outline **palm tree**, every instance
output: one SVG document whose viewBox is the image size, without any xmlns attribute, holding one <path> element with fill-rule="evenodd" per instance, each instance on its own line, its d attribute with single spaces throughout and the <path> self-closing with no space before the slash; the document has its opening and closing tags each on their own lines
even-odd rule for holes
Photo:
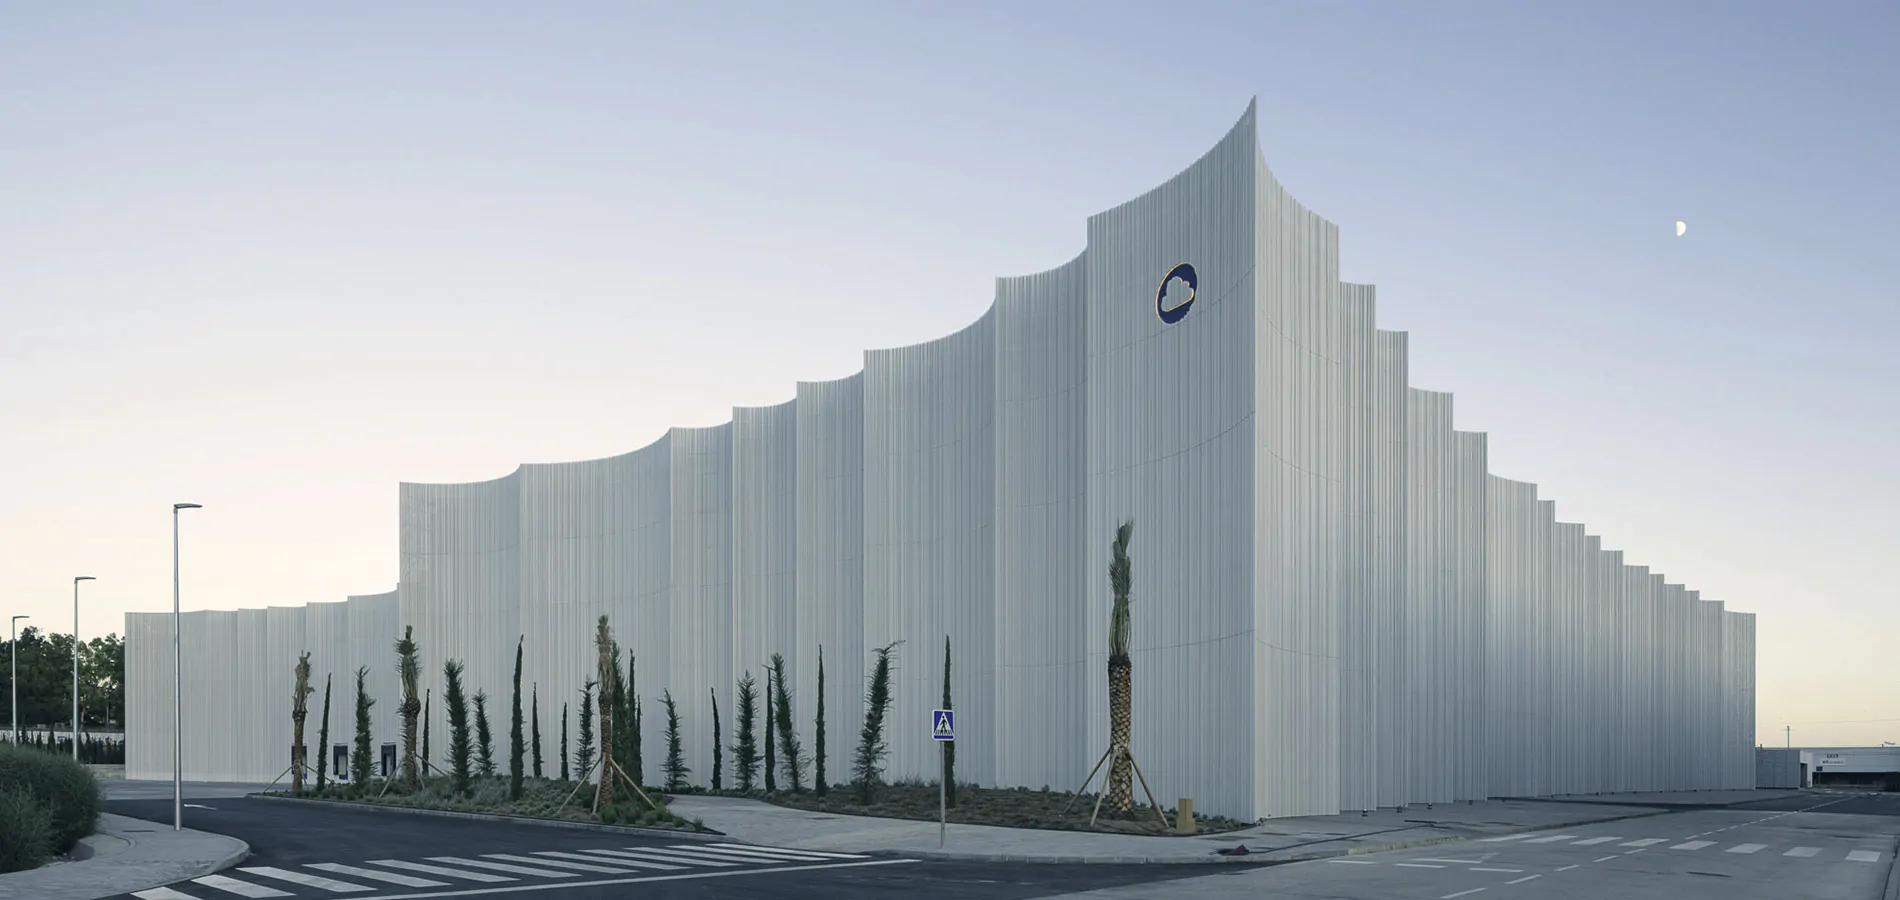
<svg viewBox="0 0 1900 900">
<path fill-rule="evenodd" d="M 597 674 L 601 687 L 597 700 L 599 707 L 599 737 L 602 761 L 594 808 L 597 812 L 610 808 L 613 802 L 616 761 L 613 756 L 614 741 L 613 714 L 614 698 L 610 696 L 616 664 L 616 652 L 607 615 L 598 618 L 596 639 L 597 651 Z"/>
<path fill-rule="evenodd" d="M 1132 566 L 1128 551 L 1134 523 L 1130 519 L 1119 526 L 1112 544 L 1109 576 L 1113 598 L 1110 627 L 1108 660 L 1111 748 L 1107 803 L 1114 812 L 1126 814 L 1132 811 L 1132 758 L 1127 752 L 1131 735 L 1132 697 L 1132 662 L 1129 652 L 1131 636 L 1130 608 L 1132 589 Z"/>
<path fill-rule="evenodd" d="M 399 657 L 398 670 L 403 698 L 399 710 L 402 720 L 403 757 L 402 776 L 407 790 L 414 792 L 420 789 L 421 772 L 418 763 L 418 722 L 422 707 L 418 694 L 420 671 L 418 647 L 413 638 L 413 626 L 406 626 L 403 637 L 395 645 Z"/>
<path fill-rule="evenodd" d="M 292 715 L 294 727 L 293 750 L 291 763 L 293 796 L 302 796 L 304 782 L 304 732 L 307 713 L 307 698 L 315 689 L 309 684 L 310 676 L 309 651 L 304 651 L 294 669 L 295 677 Z"/>
</svg>

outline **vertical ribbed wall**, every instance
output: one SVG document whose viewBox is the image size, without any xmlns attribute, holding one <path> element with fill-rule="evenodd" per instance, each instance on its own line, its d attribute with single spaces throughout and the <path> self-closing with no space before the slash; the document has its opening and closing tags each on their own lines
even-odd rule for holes
<svg viewBox="0 0 1900 900">
<path fill-rule="evenodd" d="M 1250 819 L 1502 796 L 1750 786 L 1753 782 L 1754 620 L 1627 561 L 1526 484 L 1488 474 L 1486 435 L 1455 430 L 1452 396 L 1410 387 L 1407 335 L 1378 330 L 1374 288 L 1338 282 L 1338 229 L 1299 204 L 1267 170 L 1251 108 L 1207 155 L 1150 193 L 1089 219 L 1082 255 L 1050 272 L 998 281 L 993 307 L 965 329 L 936 341 L 866 354 L 864 372 L 836 381 L 799 383 L 793 402 L 734 410 L 731 424 L 673 430 L 645 448 L 606 459 L 525 467 L 493 482 L 401 485 L 400 590 L 335 603 L 183 616 L 186 777 L 268 781 L 288 765 L 290 684 L 297 653 L 311 650 L 314 686 L 334 675 L 331 746 L 351 744 L 355 667 L 369 666 L 374 754 L 398 739 L 394 641 L 414 625 L 432 698 L 433 763 L 447 757 L 443 661 L 464 660 L 469 692 L 487 691 L 497 761 L 505 767 L 513 652 L 524 645 L 523 710 L 538 687 L 547 774 L 558 774 L 562 703 L 576 739 L 579 690 L 595 673 L 594 627 L 602 614 L 636 662 L 648 782 L 660 782 L 664 719 L 656 697 L 672 690 L 694 784 L 711 777 L 711 692 L 732 732 L 735 678 L 785 654 L 800 738 L 811 753 L 819 647 L 825 651 L 829 778 L 846 781 L 873 647 L 900 640 L 887 776 L 934 778 L 938 756 L 924 717 L 940 701 L 943 638 L 954 640 L 960 774 L 977 783 L 1072 789 L 1107 746 L 1108 555 L 1115 526 L 1134 518 L 1133 751 L 1164 804 L 1188 796 L 1205 812 Z M 128 774 L 163 779 L 171 766 L 171 620 L 167 614 L 127 615 Z M 1171 324 L 1155 308 L 1161 277 L 1185 261 L 1199 276 L 1192 308 Z M 305 742 L 316 752 L 322 693 L 313 695 Z"/>
<path fill-rule="evenodd" d="M 1072 790 L 1088 774 L 1087 767 L 1102 750 L 1087 745 L 1089 711 L 1102 700 L 1088 692 L 1090 646 L 1087 642 L 1090 607 L 1103 603 L 1107 584 L 1089 568 L 1084 524 L 1087 511 L 1086 442 L 1086 273 L 1083 256 L 1062 267 L 1037 275 L 999 280 L 994 314 L 996 331 L 995 420 L 995 676 L 993 734 L 997 783 Z M 1009 739 L 1008 735 L 1040 735 L 1038 740 Z"/>
<path fill-rule="evenodd" d="M 838 380 L 800 383 L 797 390 L 796 483 L 796 624 L 775 642 L 771 650 L 787 655 L 789 679 L 796 690 L 799 710 L 815 709 L 815 670 L 807 681 L 798 662 L 815 655 L 821 645 L 825 650 L 827 729 L 834 746 L 828 749 L 828 768 L 844 774 L 863 719 L 863 706 L 872 649 L 891 642 L 866 632 L 866 541 L 865 378 L 862 373 Z M 898 661 L 905 666 L 919 665 L 913 644 Z M 904 711 L 899 710 L 890 728 L 902 728 Z M 908 710 L 914 723 L 917 711 Z"/>
</svg>

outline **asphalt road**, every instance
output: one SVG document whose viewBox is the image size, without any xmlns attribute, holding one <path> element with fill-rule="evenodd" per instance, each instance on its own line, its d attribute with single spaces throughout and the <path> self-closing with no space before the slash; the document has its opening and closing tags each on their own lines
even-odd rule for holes
<svg viewBox="0 0 1900 900">
<path fill-rule="evenodd" d="M 252 845 L 251 859 L 203 883 L 189 881 L 121 897 L 142 900 L 230 900 L 235 897 L 354 898 L 361 900 L 438 897 L 556 900 L 763 898 L 868 898 L 1017 900 L 1206 874 L 1206 866 L 1119 866 L 962 863 L 873 854 L 817 856 L 779 848 L 757 849 L 535 826 L 316 807 L 233 797 L 193 799 L 184 811 L 188 827 L 234 836 Z M 171 800 L 119 799 L 107 804 L 114 813 L 170 824 Z"/>
<path fill-rule="evenodd" d="M 1810 793 L 1787 799 L 1719 809 L 1697 809 L 1576 827 L 1230 873 L 1158 884 L 1134 885 L 1074 895 L 1069 900 L 1212 900 L 1216 898 L 1351 898 L 1355 900 L 1727 900 L 1880 900 L 1900 837 L 1900 795 L 1841 796 Z"/>
</svg>

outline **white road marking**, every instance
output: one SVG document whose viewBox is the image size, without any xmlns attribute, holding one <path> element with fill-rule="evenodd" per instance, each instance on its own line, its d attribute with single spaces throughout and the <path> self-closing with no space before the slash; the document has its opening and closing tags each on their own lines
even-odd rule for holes
<svg viewBox="0 0 1900 900">
<path fill-rule="evenodd" d="M 843 859 L 869 859 L 868 855 L 825 851 L 806 850 L 795 848 L 781 848 L 723 843 L 712 843 L 707 846 L 740 850 L 744 850 L 764 852 L 777 851 L 782 851 L 828 858 Z"/>
<path fill-rule="evenodd" d="M 1611 855 L 1596 859 L 1592 862 L 1599 863 L 1615 859 L 1616 857 L 1615 855 Z"/>
<path fill-rule="evenodd" d="M 1665 842 L 1665 839 L 1640 839 L 1622 843 L 1617 846 L 1626 847 L 1647 847 L 1656 844 Z"/>
<path fill-rule="evenodd" d="M 472 888 L 455 891 L 438 891 L 378 896 L 375 900 L 432 900 L 436 898 L 481 896 L 497 894 L 525 894 L 532 892 L 569 889 L 579 887 L 596 887 L 767 874 L 918 863 L 917 859 L 871 859 L 867 860 L 762 868 L 746 868 L 727 871 L 702 871 L 679 874 L 641 876 L 548 884 L 535 884 L 505 887 Z M 158 896 L 140 900 L 194 900 L 188 896 L 180 894 L 172 897 Z M 559 875 L 570 876 L 571 872 Z"/>
<path fill-rule="evenodd" d="M 1428 868 L 1433 869 L 1442 869 L 1447 867 L 1443 865 L 1432 864 L 1410 863 L 1402 862 L 1393 864 L 1400 867 Z"/>
<path fill-rule="evenodd" d="M 638 871 L 644 868 L 654 868 L 677 869 L 681 867 L 664 866 L 656 863 L 618 863 L 614 866 L 598 865 L 580 862 L 568 862 L 557 859 L 548 859 L 543 857 L 568 854 L 554 852 L 537 852 L 532 857 L 512 854 L 483 854 L 484 858 L 570 870 L 603 874 L 624 874 Z"/>
<path fill-rule="evenodd" d="M 421 872 L 442 876 L 487 883 L 511 882 L 516 878 L 466 870 L 456 869 L 397 860 L 369 860 L 370 864 Z"/>
<path fill-rule="evenodd" d="M 579 877 L 578 873 L 541 868 L 533 868 L 489 861 L 452 857 L 432 857 L 430 861 L 450 863 L 461 866 L 490 869 L 507 872 L 512 874 L 545 877 Z"/>
<path fill-rule="evenodd" d="M 1518 879 L 1507 881 L 1506 884 L 1516 884 L 1525 882 L 1542 876 L 1538 874 L 1531 874 Z"/>
<path fill-rule="evenodd" d="M 1725 852 L 1743 854 L 1751 854 L 1763 849 L 1765 849 L 1766 845 L 1753 843 L 1743 843 L 1727 849 Z"/>
<path fill-rule="evenodd" d="M 1530 836 L 1529 833 L 1516 834 L 1480 839 L 1483 842 L 1493 842 L 1516 841 Z"/>
<path fill-rule="evenodd" d="M 1816 847 L 1795 847 L 1784 853 L 1783 856 L 1805 858 L 1814 856 L 1818 853 L 1820 848 Z"/>
<path fill-rule="evenodd" d="M 238 871 L 263 877 L 272 878 L 336 893 L 347 893 L 370 892 L 377 889 L 367 886 L 265 866 L 258 867 L 240 867 Z"/>
<path fill-rule="evenodd" d="M 1864 862 L 1878 862 L 1880 855 L 1879 851 L 1861 850 L 1852 850 L 1847 855 L 1847 861 Z"/>
<path fill-rule="evenodd" d="M 262 885 L 258 885 L 221 875 L 214 874 L 190 880 L 198 884 L 248 898 L 268 898 L 291 897 L 290 893 Z"/>
<path fill-rule="evenodd" d="M 1521 873 L 1523 869 L 1507 868 L 1499 868 L 1473 867 L 1470 871 L 1505 873 Z"/>
<path fill-rule="evenodd" d="M 770 853 L 746 850 L 723 849 L 709 846 L 673 845 L 672 849 L 690 850 L 694 852 L 714 855 L 724 858 L 733 858 L 751 862 L 818 861 L 826 861 L 828 857 L 798 852 L 774 851 Z M 643 849 L 636 847 L 627 849 Z"/>
<path fill-rule="evenodd" d="M 1599 837 L 1576 841 L 1573 844 L 1577 846 L 1592 846 L 1619 840 L 1619 837 L 1612 836 L 1608 837 Z"/>
<path fill-rule="evenodd" d="M 1455 898 L 1477 893 L 1486 889 L 1484 888 L 1475 888 L 1446 895 L 1440 900 L 1451 900 Z"/>
<path fill-rule="evenodd" d="M 166 887 L 160 887 L 132 893 L 132 896 L 145 900 L 196 900 L 190 896 Z"/>
<path fill-rule="evenodd" d="M 1559 841 L 1574 839 L 1579 836 L 1571 834 L 1558 834 L 1544 837 L 1535 838 L 1527 841 L 1524 843 L 1534 844 L 1553 843 Z"/>
<path fill-rule="evenodd" d="M 184 803 L 181 805 L 185 808 L 193 808 L 211 810 L 215 810 L 215 807 L 200 804 Z"/>
<path fill-rule="evenodd" d="M 1326 860 L 1331 863 L 1342 864 L 1369 865 L 1376 865 L 1376 861 L 1344 859 L 1335 858 Z"/>
<path fill-rule="evenodd" d="M 631 859 L 648 859 L 660 862 L 679 863 L 689 866 L 705 866 L 719 868 L 739 866 L 745 864 L 740 861 L 714 856 L 699 855 L 686 851 L 641 848 L 624 850 L 602 849 L 582 851 L 588 854 Z"/>
<path fill-rule="evenodd" d="M 1681 844 L 1674 845 L 1669 849 L 1684 850 L 1696 850 L 1711 846 L 1716 842 L 1706 841 L 1689 841 Z"/>
<path fill-rule="evenodd" d="M 1574 864 L 1566 866 L 1554 870 L 1558 872 L 1568 871 L 1580 867 L 1580 864 Z"/>
<path fill-rule="evenodd" d="M 448 886 L 445 882 L 333 863 L 306 864 L 306 867 L 337 874 L 348 875 L 408 887 L 433 887 Z"/>
</svg>

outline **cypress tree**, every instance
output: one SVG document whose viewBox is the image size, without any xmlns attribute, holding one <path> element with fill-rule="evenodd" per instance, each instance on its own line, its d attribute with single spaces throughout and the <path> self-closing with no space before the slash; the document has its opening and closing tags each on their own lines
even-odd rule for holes
<svg viewBox="0 0 1900 900">
<path fill-rule="evenodd" d="M 826 748 L 824 672 L 822 645 L 818 647 L 817 692 L 814 744 L 814 767 L 815 791 L 818 796 L 823 797 L 828 793 L 826 769 Z"/>
<path fill-rule="evenodd" d="M 765 669 L 766 677 L 765 691 L 763 776 L 765 792 L 769 794 L 776 792 L 776 782 L 775 743 L 774 734 L 775 728 L 773 690 L 773 672 L 769 665 Z"/>
<path fill-rule="evenodd" d="M 682 749 L 677 708 L 668 688 L 663 693 L 663 702 L 666 718 L 665 738 L 667 742 L 667 751 L 663 765 L 663 773 L 667 779 L 666 784 L 667 791 L 676 793 L 685 790 L 691 770 L 685 762 Z"/>
<path fill-rule="evenodd" d="M 593 708 L 594 692 L 597 682 L 590 679 L 584 683 L 581 709 L 579 713 L 577 752 L 575 759 L 575 779 L 585 782 L 591 773 L 595 757 L 593 722 L 594 712 Z"/>
<path fill-rule="evenodd" d="M 776 652 L 772 657 L 773 677 L 776 687 L 776 695 L 774 705 L 778 735 L 778 753 L 793 793 L 803 793 L 804 760 L 800 750 L 793 717 L 793 707 L 791 689 L 786 685 L 784 657 Z"/>
<path fill-rule="evenodd" d="M 319 735 L 319 746 L 317 774 L 317 786 L 319 791 L 323 790 L 327 783 L 327 763 L 329 755 L 329 727 L 331 692 L 331 676 L 326 674 L 326 683 Z"/>
<path fill-rule="evenodd" d="M 713 736 L 711 746 L 713 761 L 711 773 L 711 786 L 714 791 L 723 790 L 723 752 L 720 717 L 716 689 L 709 687 L 709 694 L 711 698 Z"/>
<path fill-rule="evenodd" d="M 473 697 L 475 703 L 478 764 L 479 773 L 484 777 L 493 777 L 495 773 L 492 734 L 486 711 L 486 690 L 478 690 Z"/>
<path fill-rule="evenodd" d="M 434 767 L 431 746 L 431 724 L 432 712 L 431 708 L 432 694 L 432 689 L 425 689 L 424 709 L 422 723 L 422 746 L 421 757 L 423 764 L 425 779 L 429 770 Z"/>
<path fill-rule="evenodd" d="M 620 659 L 620 649 L 616 639 L 610 646 L 612 691 L 607 704 L 611 710 L 615 726 L 612 737 L 611 758 L 630 775 L 634 772 L 630 767 L 632 750 L 630 736 L 634 735 L 635 730 L 631 725 L 630 701 L 629 688 Z"/>
<path fill-rule="evenodd" d="M 562 708 L 560 736 L 560 781 L 565 782 L 570 781 L 569 760 L 568 723 L 569 705 L 564 702 Z"/>
<path fill-rule="evenodd" d="M 541 732 L 539 726 L 538 697 L 538 683 L 531 686 L 532 745 L 533 777 L 539 780 L 544 778 L 542 743 Z"/>
<path fill-rule="evenodd" d="M 467 703 L 462 682 L 463 664 L 458 660 L 448 660 L 444 666 L 450 735 L 449 759 L 452 788 L 457 795 L 465 795 L 470 791 L 472 779 L 471 765 L 472 749 L 470 738 Z"/>
<path fill-rule="evenodd" d="M 635 672 L 635 657 L 629 651 L 627 667 L 628 687 L 628 700 L 625 718 L 621 720 L 627 724 L 624 729 L 629 743 L 627 774 L 641 785 L 645 784 L 642 740 L 643 730 L 643 703 L 638 693 Z"/>
<path fill-rule="evenodd" d="M 735 765 L 735 773 L 738 789 L 743 792 L 752 792 L 759 759 L 759 750 L 756 740 L 755 724 L 758 693 L 756 681 L 748 670 L 738 683 L 737 740 L 732 749 Z"/>
<path fill-rule="evenodd" d="M 511 800 L 520 800 L 523 788 L 525 756 L 526 751 L 524 733 L 523 709 L 520 699 L 520 686 L 523 658 L 523 638 L 518 637 L 517 650 L 513 675 L 512 692 L 509 771 Z"/>
<path fill-rule="evenodd" d="M 352 781 L 358 790 L 365 789 L 372 774 L 371 757 L 371 725 L 370 710 L 376 701 L 367 694 L 366 687 L 367 666 L 361 666 L 356 673 L 356 685 L 355 722 L 356 726 L 355 745 L 355 757 L 352 761 Z"/>
<path fill-rule="evenodd" d="M 943 770 L 941 775 L 946 793 L 946 806 L 955 808 L 957 801 L 957 790 L 955 778 L 955 741 L 947 741 L 943 749 Z M 949 638 L 946 634 L 942 691 L 942 708 L 946 710 L 952 709 L 951 681 L 951 646 Z"/>
</svg>

